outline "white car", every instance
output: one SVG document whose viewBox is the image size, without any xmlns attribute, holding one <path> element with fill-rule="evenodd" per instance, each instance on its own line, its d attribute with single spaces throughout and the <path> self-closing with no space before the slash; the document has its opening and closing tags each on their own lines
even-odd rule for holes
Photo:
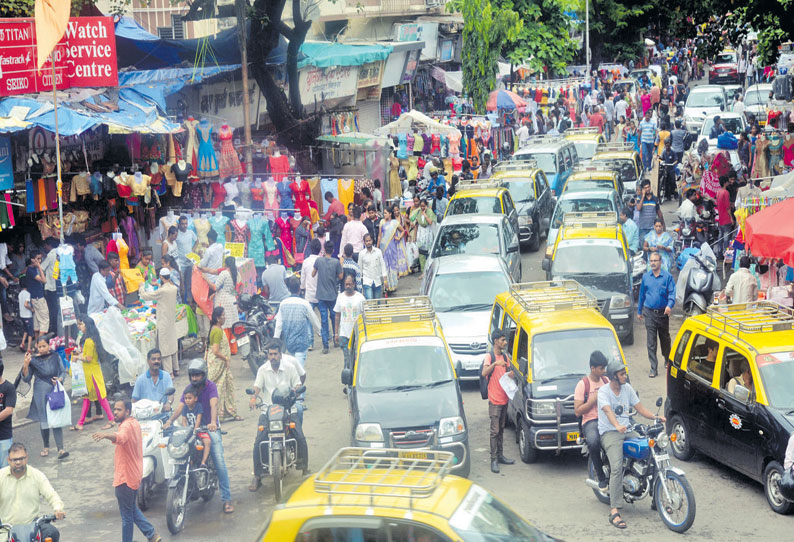
<svg viewBox="0 0 794 542">
<path fill-rule="evenodd" d="M 745 116 L 752 113 L 762 126 L 766 123 L 767 113 L 767 108 L 770 101 L 769 95 L 773 90 L 773 84 L 756 84 L 749 87 L 746 91 L 744 96 L 745 110 Z"/>
<path fill-rule="evenodd" d="M 691 132 L 699 133 L 705 118 L 711 114 L 719 114 L 725 110 L 727 100 L 727 96 L 724 87 L 717 85 L 702 85 L 691 89 L 685 105 L 684 114 L 687 129 Z"/>
<path fill-rule="evenodd" d="M 698 137 L 697 144 L 703 139 L 707 139 L 710 147 L 716 147 L 718 139 L 709 137 L 714 124 L 714 120 L 717 116 L 724 122 L 725 131 L 731 132 L 738 137 L 738 134 L 747 130 L 747 124 L 744 115 L 737 113 L 728 112 L 726 113 L 712 114 L 707 116 L 704 120 Z"/>
</svg>

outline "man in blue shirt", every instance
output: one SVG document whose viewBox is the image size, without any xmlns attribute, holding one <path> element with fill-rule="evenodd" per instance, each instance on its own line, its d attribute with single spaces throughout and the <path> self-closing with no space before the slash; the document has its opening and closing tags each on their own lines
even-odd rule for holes
<svg viewBox="0 0 794 542">
<path fill-rule="evenodd" d="M 637 253 L 639 249 L 639 230 L 637 225 L 630 217 L 633 213 L 633 211 L 626 207 L 621 210 L 619 217 L 626 240 L 628 246 L 632 254 Z"/>
<path fill-rule="evenodd" d="M 675 282 L 670 273 L 661 269 L 661 255 L 657 252 L 653 252 L 650 256 L 650 269 L 643 276 L 640 288 L 638 304 L 638 318 L 645 321 L 647 340 L 648 355 L 651 369 L 649 375 L 651 379 L 657 376 L 657 334 L 661 347 L 662 354 L 664 361 L 668 358 L 671 346 L 671 340 L 669 330 L 669 317 L 675 302 Z"/>
<path fill-rule="evenodd" d="M 436 194 L 436 188 L 440 187 L 443 188 L 445 198 L 446 197 L 447 191 L 447 187 L 445 178 L 443 175 L 439 175 L 438 169 L 431 169 L 430 172 L 431 178 L 428 185 L 427 189 L 430 194 Z"/>
<path fill-rule="evenodd" d="M 161 354 L 160 350 L 155 348 L 149 351 L 147 355 L 147 362 L 150 369 L 138 376 L 135 383 L 132 394 L 132 401 L 135 402 L 142 399 L 147 399 L 160 402 L 163 398 L 168 388 L 173 388 L 173 380 L 169 373 L 161 370 Z M 165 410 L 169 410 L 173 397 L 169 396 L 165 406 Z"/>
<path fill-rule="evenodd" d="M 648 109 L 645 114 L 644 119 L 640 122 L 639 127 L 642 159 L 646 172 L 651 170 L 657 134 L 657 125 L 656 121 L 652 120 L 652 109 Z"/>
</svg>

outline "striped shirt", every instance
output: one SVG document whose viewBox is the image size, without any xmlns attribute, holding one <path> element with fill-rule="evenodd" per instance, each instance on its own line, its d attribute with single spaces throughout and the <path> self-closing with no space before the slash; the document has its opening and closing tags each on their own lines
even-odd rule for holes
<svg viewBox="0 0 794 542">
<path fill-rule="evenodd" d="M 315 332 L 320 333 L 320 323 L 309 302 L 302 298 L 295 296 L 290 296 L 281 302 L 275 318 L 276 322 L 274 337 L 282 339 L 287 351 L 292 354 L 307 351 L 312 342 L 312 328 Z"/>
</svg>

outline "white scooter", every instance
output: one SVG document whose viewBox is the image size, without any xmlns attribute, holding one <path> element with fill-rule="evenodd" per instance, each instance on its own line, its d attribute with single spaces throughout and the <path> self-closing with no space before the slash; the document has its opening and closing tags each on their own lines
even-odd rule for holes
<svg viewBox="0 0 794 542">
<path fill-rule="evenodd" d="M 147 509 L 155 489 L 159 486 L 165 485 L 172 475 L 173 467 L 169 455 L 166 450 L 168 438 L 163 431 L 163 423 L 169 418 L 169 413 L 164 411 L 164 406 L 169 396 L 174 394 L 175 388 L 168 388 L 160 402 L 147 399 L 142 399 L 135 402 L 132 407 L 132 416 L 138 420 L 141 426 L 143 454 L 143 466 L 142 479 L 137 498 L 139 507 L 143 512 Z"/>
</svg>

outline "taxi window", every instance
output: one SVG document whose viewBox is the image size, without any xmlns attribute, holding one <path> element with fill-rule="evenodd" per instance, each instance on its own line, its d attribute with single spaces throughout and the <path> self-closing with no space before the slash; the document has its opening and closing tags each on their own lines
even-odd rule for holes
<svg viewBox="0 0 794 542">
<path fill-rule="evenodd" d="M 505 332 L 508 342 L 508 346 L 506 354 L 512 361 L 513 344 L 515 333 L 516 323 L 510 315 L 506 314 L 505 316 L 502 330 Z"/>
<path fill-rule="evenodd" d="M 501 306 L 497 304 L 494 304 L 492 314 L 491 325 L 489 334 L 489 338 L 493 331 L 500 328 L 503 312 L 504 312 Z"/>
<path fill-rule="evenodd" d="M 719 344 L 715 341 L 703 335 L 698 334 L 695 338 L 689 353 L 687 368 L 688 372 L 701 378 L 711 384 L 713 380 Z"/>
<path fill-rule="evenodd" d="M 733 394 L 737 385 L 745 386 L 752 394 L 754 391 L 753 381 L 749 362 L 744 355 L 729 347 L 725 347 L 722 355 L 720 387 L 729 394 Z M 750 381 L 745 381 L 746 377 Z M 748 377 L 744 376 L 747 373 Z"/>
<path fill-rule="evenodd" d="M 514 207 L 511 196 L 509 192 L 505 192 L 503 196 L 504 200 L 504 213 L 509 216 L 513 211 Z"/>
<path fill-rule="evenodd" d="M 529 345 L 528 336 L 525 330 L 521 329 L 519 333 L 519 337 L 517 355 L 519 371 L 520 371 L 522 375 L 526 376 L 528 369 L 528 355 Z"/>
<path fill-rule="evenodd" d="M 536 175 L 536 181 L 538 181 L 537 189 L 538 197 L 546 191 L 550 190 L 548 183 L 547 177 L 543 171 L 539 171 Z"/>
<path fill-rule="evenodd" d="M 684 333 L 678 343 L 673 359 L 673 363 L 675 366 L 680 368 L 683 360 L 684 353 L 689 342 L 691 335 L 691 331 L 687 329 Z"/>
</svg>

